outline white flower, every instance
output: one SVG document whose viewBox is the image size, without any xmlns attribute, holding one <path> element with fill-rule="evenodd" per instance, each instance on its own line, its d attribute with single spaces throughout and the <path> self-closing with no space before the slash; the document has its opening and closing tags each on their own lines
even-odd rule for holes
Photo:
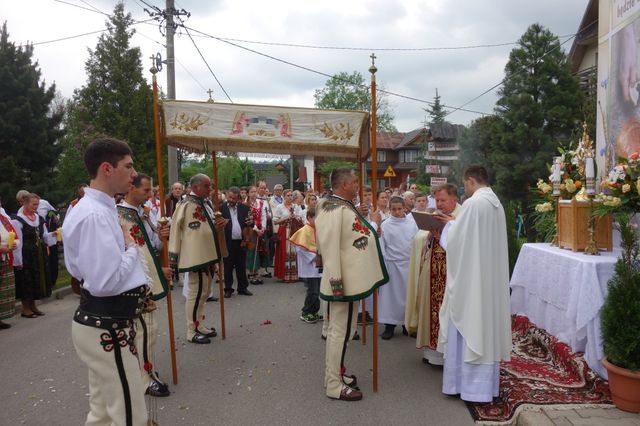
<svg viewBox="0 0 640 426">
<path fill-rule="evenodd" d="M 549 202 L 544 202 L 546 203 L 537 204 L 535 207 L 535 211 L 539 213 L 541 213 L 548 212 L 553 210 L 553 207 L 551 203 Z"/>
<path fill-rule="evenodd" d="M 623 193 L 627 193 L 630 192 L 631 188 L 631 185 L 629 184 L 624 184 L 622 187 L 622 191 Z"/>
</svg>

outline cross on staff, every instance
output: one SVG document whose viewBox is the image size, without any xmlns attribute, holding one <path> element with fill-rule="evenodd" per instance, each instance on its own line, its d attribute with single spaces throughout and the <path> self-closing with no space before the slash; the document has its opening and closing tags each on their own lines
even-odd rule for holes
<svg viewBox="0 0 640 426">
<path fill-rule="evenodd" d="M 207 92 L 209 96 L 209 101 L 213 101 L 212 94 L 214 92 L 210 89 L 208 90 L 207 91 Z"/>
</svg>

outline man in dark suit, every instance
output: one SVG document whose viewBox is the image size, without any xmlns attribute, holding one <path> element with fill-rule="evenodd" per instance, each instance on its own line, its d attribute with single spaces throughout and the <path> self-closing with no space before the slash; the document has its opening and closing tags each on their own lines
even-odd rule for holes
<svg viewBox="0 0 640 426">
<path fill-rule="evenodd" d="M 246 274 L 246 248 L 242 247 L 243 234 L 243 230 L 252 226 L 253 222 L 250 212 L 250 208 L 240 202 L 240 189 L 237 187 L 230 187 L 227 193 L 227 201 L 221 207 L 221 213 L 224 218 L 229 220 L 225 228 L 225 236 L 227 243 L 229 255 L 224 260 L 224 269 L 225 281 L 224 298 L 230 298 L 234 291 L 233 286 L 233 271 L 235 270 L 238 283 L 237 288 L 238 294 L 249 296 L 254 294 L 248 290 L 248 282 Z"/>
</svg>

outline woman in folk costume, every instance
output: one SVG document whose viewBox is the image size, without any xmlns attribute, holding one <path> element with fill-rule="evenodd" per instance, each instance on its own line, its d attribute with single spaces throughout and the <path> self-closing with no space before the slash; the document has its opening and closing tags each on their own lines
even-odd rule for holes
<svg viewBox="0 0 640 426">
<path fill-rule="evenodd" d="M 250 208 L 254 221 L 253 231 L 251 237 L 252 244 L 248 245 L 247 250 L 247 266 L 249 282 L 255 285 L 263 284 L 263 280 L 259 277 L 259 269 L 268 267 L 265 257 L 260 255 L 261 250 L 267 250 L 266 242 L 264 239 L 264 234 L 266 229 L 268 202 L 258 198 L 257 186 L 249 186 L 248 193 L 247 204 Z"/>
<path fill-rule="evenodd" d="M 50 296 L 52 291 L 52 285 L 48 271 L 48 258 L 47 247 L 56 244 L 55 233 L 47 230 L 44 219 L 37 214 L 39 198 L 36 194 L 29 194 L 26 198 L 23 208 L 15 217 L 14 224 L 19 237 L 22 241 L 22 250 L 15 253 L 14 262 L 14 267 L 16 286 L 16 298 L 20 299 L 22 304 L 22 317 L 33 318 L 44 315 L 35 305 L 35 300 Z"/>
<path fill-rule="evenodd" d="M 13 250 L 19 251 L 21 247 L 21 240 L 18 239 L 16 231 L 9 217 L 0 208 L 0 329 L 5 329 L 10 328 L 10 324 L 5 323 L 1 320 L 9 319 L 15 315 L 15 285 L 13 267 Z"/>
<path fill-rule="evenodd" d="M 299 206 L 293 203 L 293 196 L 291 190 L 284 190 L 284 202 L 278 205 L 274 212 L 274 224 L 279 225 L 278 232 L 278 244 L 276 250 L 274 270 L 274 275 L 281 280 L 285 282 L 294 282 L 298 280 L 297 271 L 297 254 L 289 239 L 297 230 L 303 226 L 304 220 Z"/>
</svg>

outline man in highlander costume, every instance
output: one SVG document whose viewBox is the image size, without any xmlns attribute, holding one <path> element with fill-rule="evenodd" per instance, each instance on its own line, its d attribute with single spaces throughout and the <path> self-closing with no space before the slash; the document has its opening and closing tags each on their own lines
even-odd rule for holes
<svg viewBox="0 0 640 426">
<path fill-rule="evenodd" d="M 73 316 L 72 329 L 72 339 L 79 358 L 87 365 L 89 372 L 90 410 L 86 424 L 147 425 L 147 417 L 144 398 L 145 389 L 142 380 L 135 342 L 135 319 L 140 315 L 147 290 L 148 277 L 145 271 L 141 255 L 133 238 L 120 227 L 114 194 L 127 192 L 133 180 L 137 175 L 133 167 L 132 152 L 126 142 L 110 138 L 101 138 L 90 143 L 85 151 L 84 160 L 91 181 L 82 202 L 77 204 L 67 217 L 62 231 L 65 244 L 65 265 L 70 274 L 82 282 L 80 305 Z"/>
<path fill-rule="evenodd" d="M 363 205 L 361 213 L 356 209 L 351 200 L 356 198 L 358 191 L 358 181 L 352 169 L 338 168 L 331 173 L 331 186 L 334 194 L 319 202 L 316 223 L 316 233 L 318 253 L 322 256 L 323 269 L 321 282 L 320 297 L 328 302 L 329 325 L 327 334 L 325 378 L 326 395 L 330 398 L 348 401 L 356 401 L 362 399 L 362 393 L 358 390 L 355 376 L 347 375 L 344 361 L 347 343 L 356 330 L 357 310 L 357 301 L 367 297 L 378 287 L 388 282 L 388 275 L 383 262 L 376 229 L 366 221 L 367 208 Z"/>
<path fill-rule="evenodd" d="M 191 192 L 178 204 L 172 218 L 169 245 L 169 254 L 171 267 L 175 273 L 182 272 L 189 272 L 189 278 L 186 301 L 187 340 L 192 343 L 203 344 L 211 343 L 210 338 L 217 335 L 216 329 L 205 327 L 203 323 L 205 303 L 210 294 L 215 265 L 221 261 L 221 253 L 217 231 L 224 228 L 226 221 L 220 217 L 214 221 L 214 212 L 206 200 L 211 192 L 211 181 L 209 177 L 203 174 L 196 174 L 191 178 L 190 183 Z"/>
<path fill-rule="evenodd" d="M 151 285 L 148 291 L 141 315 L 136 322 L 137 327 L 136 345 L 142 367 L 142 378 L 148 395 L 159 397 L 170 396 L 168 386 L 160 380 L 153 364 L 155 343 L 158 330 L 158 322 L 155 314 L 156 308 L 155 301 L 165 298 L 168 290 L 168 282 L 171 278 L 171 272 L 169 267 L 162 268 L 158 253 L 162 246 L 161 238 L 169 238 L 169 226 L 165 224 L 154 227 L 149 216 L 145 211 L 144 206 L 152 191 L 151 177 L 139 173 L 133 180 L 133 184 L 122 203 L 117 206 L 120 223 L 124 230 L 129 233 L 135 242 L 146 267 L 146 272 L 151 280 Z"/>
</svg>

